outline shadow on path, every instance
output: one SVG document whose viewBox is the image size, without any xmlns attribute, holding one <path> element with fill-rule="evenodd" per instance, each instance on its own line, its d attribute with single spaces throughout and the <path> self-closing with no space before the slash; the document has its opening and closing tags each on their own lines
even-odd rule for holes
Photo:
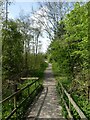
<svg viewBox="0 0 90 120">
<path fill-rule="evenodd" d="M 52 67 L 50 63 L 48 67 L 45 71 L 45 76 L 43 86 L 44 84 L 44 88 L 41 94 L 38 99 L 34 105 L 32 105 L 32 109 L 31 110 L 27 116 L 27 119 L 25 120 L 30 120 L 45 119 L 58 119 L 56 120 L 61 119 L 59 120 L 63 119 L 62 112 L 62 107 L 59 105 L 57 96 L 56 87 L 56 82 L 53 75 L 52 71 Z"/>
</svg>

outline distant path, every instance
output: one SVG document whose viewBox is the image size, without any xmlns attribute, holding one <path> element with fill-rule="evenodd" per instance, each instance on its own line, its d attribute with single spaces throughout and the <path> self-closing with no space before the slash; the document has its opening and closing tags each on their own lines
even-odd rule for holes
<svg viewBox="0 0 90 120">
<path fill-rule="evenodd" d="M 32 104 L 32 109 L 29 113 L 26 120 L 34 120 L 36 117 L 36 119 L 39 118 L 54 118 L 53 120 L 56 118 L 57 119 L 59 120 L 59 118 L 63 118 L 61 113 L 62 109 L 63 108 L 59 105 L 56 91 L 56 84 L 52 71 L 52 67 L 50 63 L 49 65 L 45 72 L 45 77 L 43 85 L 44 85 L 44 89 L 41 94 L 39 98 L 35 104 L 33 106 Z"/>
</svg>

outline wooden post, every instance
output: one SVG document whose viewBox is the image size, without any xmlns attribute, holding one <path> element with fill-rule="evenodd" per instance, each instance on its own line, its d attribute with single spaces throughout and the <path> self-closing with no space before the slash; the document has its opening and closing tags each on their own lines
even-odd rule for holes
<svg viewBox="0 0 90 120">
<path fill-rule="evenodd" d="M 71 111 L 71 107 L 70 100 L 68 98 L 69 102 L 69 111 Z"/>
<path fill-rule="evenodd" d="M 35 90 L 36 88 L 36 81 L 35 83 Z"/>
<path fill-rule="evenodd" d="M 14 97 L 14 107 L 15 109 L 17 105 L 16 102 L 16 94 Z"/>
<path fill-rule="evenodd" d="M 38 83 L 40 87 L 40 80 L 38 78 Z"/>
<path fill-rule="evenodd" d="M 61 85 L 62 96 L 62 100 L 64 96 L 64 92 L 62 86 Z"/>
<path fill-rule="evenodd" d="M 16 96 L 15 94 L 14 99 L 14 109 L 17 107 Z M 16 118 L 17 115 L 15 111 L 14 115 Z"/>
<path fill-rule="evenodd" d="M 17 96 L 15 94 L 14 99 L 14 110 L 17 106 Z M 15 84 L 14 87 L 14 92 L 18 91 L 17 90 L 17 84 Z M 16 118 L 16 111 L 14 115 L 15 115 Z"/>
<path fill-rule="evenodd" d="M 30 94 L 29 91 L 29 86 L 28 89 L 28 96 Z"/>
</svg>

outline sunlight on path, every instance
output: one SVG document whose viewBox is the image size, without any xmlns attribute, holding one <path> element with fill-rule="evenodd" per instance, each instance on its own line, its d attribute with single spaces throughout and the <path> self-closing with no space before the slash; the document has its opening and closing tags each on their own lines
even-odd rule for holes
<svg viewBox="0 0 90 120">
<path fill-rule="evenodd" d="M 50 63 L 49 65 L 45 72 L 45 77 L 44 82 L 43 86 L 44 84 L 44 89 L 41 94 L 39 98 L 35 104 L 31 106 L 33 106 L 33 107 L 29 114 L 28 113 L 27 120 L 31 119 L 30 120 L 32 119 L 33 120 L 36 118 L 52 118 L 56 119 L 55 118 L 59 119 L 60 117 L 60 119 L 63 118 L 61 112 L 62 114 L 61 110 L 62 112 L 62 107 L 59 105 L 56 91 L 55 81 L 52 71 L 52 67 Z"/>
</svg>

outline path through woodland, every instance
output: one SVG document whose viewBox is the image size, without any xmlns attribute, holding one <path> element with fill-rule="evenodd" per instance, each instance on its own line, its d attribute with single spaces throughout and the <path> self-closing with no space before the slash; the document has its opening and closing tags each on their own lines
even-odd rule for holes
<svg viewBox="0 0 90 120">
<path fill-rule="evenodd" d="M 43 86 L 44 84 L 44 88 L 41 94 L 38 99 L 35 103 L 36 104 L 32 104 L 32 107 L 29 108 L 28 113 L 26 120 L 32 119 L 32 120 L 40 118 L 50 119 L 54 118 L 52 119 L 60 119 L 64 117 L 62 117 L 62 113 L 61 110 L 62 112 L 62 107 L 59 105 L 57 95 L 56 88 L 56 84 L 52 71 L 52 66 L 50 63 L 49 65 L 45 72 L 45 76 Z"/>
</svg>

